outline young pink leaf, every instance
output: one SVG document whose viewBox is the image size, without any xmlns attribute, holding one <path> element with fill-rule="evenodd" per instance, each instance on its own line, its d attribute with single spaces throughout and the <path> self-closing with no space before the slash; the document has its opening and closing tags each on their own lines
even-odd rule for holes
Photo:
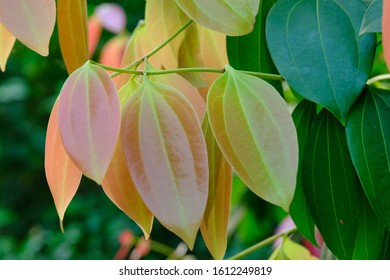
<svg viewBox="0 0 390 280">
<path fill-rule="evenodd" d="M 56 8 L 54 0 L 36 0 L 32 1 L 18 0 L 0 0 L 0 21 L 15 37 L 32 50 L 44 56 L 47 56 L 49 52 L 49 42 L 54 28 L 56 17 Z"/>
<path fill-rule="evenodd" d="M 83 173 L 76 167 L 69 157 L 64 148 L 61 138 L 58 125 L 58 102 L 56 102 L 53 107 L 49 120 L 46 137 L 45 152 L 45 171 L 48 184 L 53 197 L 56 208 L 61 222 L 63 221 L 65 212 L 68 206 L 75 194 L 77 190 Z"/>
<path fill-rule="evenodd" d="M 15 41 L 15 37 L 0 23 L 0 70 L 4 72 L 6 67 L 6 63 L 13 47 Z"/>
<path fill-rule="evenodd" d="M 125 34 L 121 34 L 123 35 L 118 35 L 112 38 L 108 41 L 105 44 L 102 49 L 99 60 L 100 63 L 106 65 L 114 67 L 120 67 L 123 56 L 126 46 L 128 40 L 128 36 Z M 109 73 L 111 72 L 110 70 Z"/>
<path fill-rule="evenodd" d="M 390 70 L 390 1 L 386 0 L 387 1 L 383 1 L 382 25 L 382 36 L 383 44 L 384 54 L 388 69 Z"/>
<path fill-rule="evenodd" d="M 121 137 L 128 166 L 136 187 L 149 209 L 164 226 L 179 236 L 192 248 L 204 213 L 208 194 L 208 167 L 207 152 L 204 138 L 194 110 L 186 98 L 173 88 L 145 79 L 141 86 L 131 97 L 125 108 L 122 116 Z"/>
<path fill-rule="evenodd" d="M 66 150 L 73 161 L 83 173 L 85 175 L 100 184 L 106 172 L 113 155 L 116 146 L 119 133 L 120 123 L 120 114 L 119 103 L 116 89 L 114 84 L 107 72 L 101 68 L 89 62 L 71 74 L 65 83 L 60 93 L 58 109 L 59 126 L 63 143 Z"/>
<path fill-rule="evenodd" d="M 101 35 L 102 31 L 102 27 L 100 21 L 96 15 L 92 15 L 88 20 L 88 51 L 89 57 L 90 59 L 93 55 L 99 42 Z"/>
</svg>

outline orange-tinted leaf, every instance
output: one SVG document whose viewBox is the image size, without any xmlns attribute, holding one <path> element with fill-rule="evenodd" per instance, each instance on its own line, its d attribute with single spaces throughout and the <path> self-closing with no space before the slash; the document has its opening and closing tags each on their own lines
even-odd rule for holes
<svg viewBox="0 0 390 280">
<path fill-rule="evenodd" d="M 32 1 L 18 0 L 0 0 L 0 21 L 15 37 L 32 50 L 44 56 L 47 56 L 49 52 L 49 42 L 54 28 L 56 16 L 55 0 L 36 0 Z"/>
<path fill-rule="evenodd" d="M 128 39 L 128 35 L 117 35 L 109 40 L 103 47 L 100 56 L 99 62 L 105 65 L 111 66 L 114 67 L 120 67 Z"/>
<path fill-rule="evenodd" d="M 57 0 L 58 18 L 58 33 L 61 51 L 65 65 L 69 74 L 84 64 L 88 59 L 88 41 L 87 18 L 87 7 L 86 0 Z"/>
<path fill-rule="evenodd" d="M 383 4 L 382 25 L 382 36 L 384 53 L 388 69 L 390 70 L 390 1 L 386 0 L 384 2 L 383 0 Z"/>
<path fill-rule="evenodd" d="M 57 212 L 61 221 L 63 221 L 65 212 L 68 206 L 75 194 L 78 188 L 82 175 L 81 171 L 76 167 L 69 157 L 64 148 L 61 138 L 58 125 L 58 102 L 56 102 L 53 107 L 49 120 L 46 137 L 45 152 L 45 171 L 48 184 L 53 197 Z"/>
<path fill-rule="evenodd" d="M 96 15 L 93 15 L 89 17 L 88 22 L 88 54 L 90 59 L 93 55 L 99 42 L 101 35 L 102 31 L 102 27 L 100 21 Z"/>
<path fill-rule="evenodd" d="M 237 71 L 228 65 L 224 74 L 216 80 L 210 89 L 207 100 L 207 109 L 211 127 L 218 144 L 226 158 L 243 181 L 252 191 L 265 200 L 281 207 L 288 212 L 294 194 L 298 162 L 298 147 L 296 131 L 290 114 L 285 102 L 274 88 L 266 82 L 258 78 Z"/>
<path fill-rule="evenodd" d="M 116 146 L 119 133 L 120 123 L 120 111 L 116 88 L 107 72 L 101 68 L 88 62 L 86 64 L 71 74 L 65 83 L 60 93 L 58 109 L 59 122 L 59 126 L 63 143 L 66 150 L 69 155 L 78 168 L 88 177 L 100 184 L 106 172 L 113 155 Z"/>
<path fill-rule="evenodd" d="M 15 41 L 15 37 L 0 23 L 0 70 L 4 72 L 6 68 L 6 64 L 9 56 L 13 47 Z"/>
<path fill-rule="evenodd" d="M 163 225 L 183 239 L 191 249 L 192 248 L 205 210 L 208 192 L 208 167 L 206 146 L 196 114 L 187 99 L 170 87 L 145 79 L 143 84 L 131 97 L 125 108 L 122 116 L 121 137 L 125 155 L 135 186 L 150 210 Z"/>
<path fill-rule="evenodd" d="M 206 142 L 208 154 L 209 172 L 209 194 L 206 208 L 201 227 L 201 232 L 206 245 L 214 258 L 215 259 L 223 259 L 227 245 L 227 240 L 228 226 L 230 211 L 230 205 L 232 186 L 232 169 L 224 157 L 216 142 L 209 123 L 208 116 L 206 115 L 202 124 L 202 128 Z"/>
</svg>

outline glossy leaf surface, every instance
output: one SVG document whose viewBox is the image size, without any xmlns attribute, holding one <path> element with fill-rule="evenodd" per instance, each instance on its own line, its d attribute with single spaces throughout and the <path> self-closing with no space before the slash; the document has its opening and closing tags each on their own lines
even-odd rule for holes
<svg viewBox="0 0 390 280">
<path fill-rule="evenodd" d="M 292 115 L 297 132 L 299 147 L 299 162 L 297 180 L 296 188 L 293 200 L 290 209 L 290 215 L 301 234 L 313 244 L 317 244 L 315 233 L 315 224 L 308 208 L 308 203 L 303 190 L 302 181 L 302 164 L 306 142 L 310 127 L 316 115 L 316 104 L 305 99 L 298 104 Z"/>
<path fill-rule="evenodd" d="M 390 227 L 390 216 L 388 204 L 390 197 L 390 99 L 389 91 L 375 88 L 368 88 L 368 92 L 364 93 L 352 110 L 347 125 L 347 134 L 348 144 L 353 162 L 368 199 L 378 217 L 384 222 L 387 227 Z"/>
<path fill-rule="evenodd" d="M 228 65 L 224 74 L 214 82 L 208 94 L 207 107 L 211 127 L 220 148 L 228 161 L 243 181 L 252 191 L 265 200 L 281 207 L 288 212 L 295 189 L 298 160 L 298 146 L 296 133 L 292 119 L 284 101 L 273 87 L 261 79 L 237 71 Z"/>
<path fill-rule="evenodd" d="M 215 139 L 211 129 L 207 114 L 203 120 L 202 127 L 203 133 L 206 141 L 208 157 L 209 171 L 209 192 L 207 204 L 201 227 L 201 232 L 206 245 L 214 259 L 223 259 L 227 246 L 227 240 L 230 211 L 230 206 L 232 187 L 232 169 L 224 157 Z"/>
<path fill-rule="evenodd" d="M 260 0 L 245 0 L 241 1 L 231 0 L 217 0 L 213 1 L 203 0 L 176 0 L 176 2 L 187 15 L 196 22 L 208 28 L 228 35 L 237 36 L 246 34 L 252 31 L 259 5 Z"/>
<path fill-rule="evenodd" d="M 56 102 L 53 107 L 49 120 L 46 137 L 45 150 L 45 171 L 48 184 L 53 197 L 54 201 L 60 221 L 63 221 L 65 212 L 76 192 L 79 186 L 82 175 L 82 173 L 72 161 L 66 152 L 63 145 L 58 125 L 58 102 Z"/>
<path fill-rule="evenodd" d="M 388 69 L 390 69 L 390 5 L 389 1 L 384 1 L 383 5 L 382 22 L 382 34 L 383 48 L 384 54 Z"/>
<path fill-rule="evenodd" d="M 344 127 L 329 111 L 323 109 L 313 122 L 307 139 L 302 168 L 302 182 L 308 205 L 314 221 L 322 236 L 328 248 L 340 259 L 351 259 L 353 255 L 358 225 L 358 210 L 359 206 L 358 195 L 359 185 L 348 149 Z"/>
<path fill-rule="evenodd" d="M 60 46 L 63 59 L 69 74 L 84 64 L 88 59 L 88 40 L 87 17 L 87 5 L 86 0 L 58 0 L 57 4 L 58 14 L 58 29 Z"/>
<path fill-rule="evenodd" d="M 281 74 L 287 81 L 292 88 L 304 97 L 325 107 L 335 115 L 344 125 L 350 109 L 360 93 L 367 80 L 372 67 L 375 50 L 375 34 L 358 35 L 366 7 L 360 0 L 334 0 L 330 1 L 322 0 L 280 0 L 273 6 L 267 19 L 266 31 L 267 41 L 273 61 Z"/>
<path fill-rule="evenodd" d="M 4 72 L 6 68 L 6 64 L 15 42 L 15 38 L 0 22 L 0 70 Z"/>
<path fill-rule="evenodd" d="M 44 56 L 47 56 L 49 52 L 49 42 L 54 28 L 56 17 L 56 8 L 54 0 L 37 0 L 33 1 L 17 0 L 0 0 L 0 22 L 19 40 L 25 45 L 34 51 Z"/>
<path fill-rule="evenodd" d="M 92 179 L 100 185 L 112 158 L 116 146 L 119 133 L 120 123 L 120 116 L 119 103 L 115 86 L 107 72 L 101 68 L 88 62 L 86 64 L 71 74 L 61 90 L 58 107 L 59 126 L 63 143 L 66 150 L 69 155 L 78 168 L 88 177 Z"/>
<path fill-rule="evenodd" d="M 383 4 L 383 0 L 373 0 L 369 7 L 367 9 L 365 13 L 361 27 L 359 34 L 361 35 L 365 33 L 372 33 L 381 32 L 382 30 L 382 16 Z"/>
<path fill-rule="evenodd" d="M 122 118 L 121 137 L 125 155 L 130 172 L 136 187 L 149 209 L 162 224 L 181 238 L 192 248 L 205 210 L 208 192 L 208 169 L 207 152 L 204 138 L 194 110 L 186 98 L 173 88 L 151 81 L 145 77 L 143 84 L 131 97 L 124 110 Z"/>
</svg>

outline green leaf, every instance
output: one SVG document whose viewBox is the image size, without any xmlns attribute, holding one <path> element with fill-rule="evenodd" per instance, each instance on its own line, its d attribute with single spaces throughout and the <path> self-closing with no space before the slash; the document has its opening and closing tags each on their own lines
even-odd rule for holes
<svg viewBox="0 0 390 280">
<path fill-rule="evenodd" d="M 377 260 L 380 256 L 383 238 L 385 233 L 385 226 L 378 218 L 375 214 L 364 193 L 361 190 L 360 200 L 359 215 L 358 228 L 355 247 L 353 257 L 353 259 L 366 260 Z"/>
<path fill-rule="evenodd" d="M 217 142 L 225 157 L 242 180 L 252 191 L 265 200 L 279 206 L 288 211 L 295 189 L 298 160 L 298 146 L 296 133 L 291 116 L 285 102 L 271 85 L 260 79 L 237 71 L 227 65 L 225 73 L 214 82 L 209 92 L 207 102 L 207 109 L 212 130 Z"/>
<path fill-rule="evenodd" d="M 186 0 L 176 0 L 176 2 L 187 15 L 196 22 L 208 28 L 228 35 L 237 36 L 246 34 L 252 31 L 259 5 L 260 0 L 243 0 L 239 1 L 235 0 L 218 0 L 208 1 Z"/>
<path fill-rule="evenodd" d="M 287 81 L 291 87 L 304 97 L 325 107 L 335 115 L 341 122 L 345 124 L 350 109 L 360 93 L 367 80 L 372 67 L 375 51 L 375 34 L 368 34 L 358 37 L 361 24 L 366 8 L 360 0 L 299 0 L 279 0 L 272 8 L 267 19 L 266 31 L 267 41 L 273 61 L 281 74 Z"/>
<path fill-rule="evenodd" d="M 375 212 L 388 228 L 390 225 L 390 214 L 389 210 L 390 188 L 390 95 L 390 91 L 386 90 L 369 87 L 367 91 L 360 98 L 352 110 L 346 127 L 348 143 L 352 159 L 366 195 Z"/>
<path fill-rule="evenodd" d="M 307 139 L 302 168 L 302 181 L 307 200 L 313 219 L 329 249 L 340 259 L 352 259 L 358 224 L 358 209 L 359 205 L 358 198 L 358 183 L 354 168 L 348 150 L 344 127 L 341 124 L 329 111 L 323 109 L 313 122 Z"/>
<path fill-rule="evenodd" d="M 302 183 L 302 161 L 307 138 L 311 124 L 316 116 L 316 104 L 304 99 L 298 105 L 295 109 L 292 115 L 297 132 L 299 147 L 299 161 L 296 188 L 293 200 L 290 209 L 290 215 L 301 234 L 313 244 L 317 244 L 315 234 L 315 225 L 309 210 L 303 188 Z"/>
<path fill-rule="evenodd" d="M 269 259 L 272 260 L 317 260 L 317 258 L 316 257 L 311 255 L 308 249 L 307 249 L 301 245 L 294 242 L 288 238 L 284 238 L 281 244 L 272 254 Z"/>
<path fill-rule="evenodd" d="M 265 30 L 265 25 L 267 16 L 272 6 L 277 0 L 269 0 L 267 1 L 260 1 L 259 11 L 256 17 L 256 21 L 252 32 L 242 36 L 227 36 L 227 51 L 230 65 L 235 69 L 259 72 L 278 74 L 278 72 L 271 58 L 266 41 Z M 282 92 L 281 82 L 276 81 L 270 81 L 270 84 L 274 86 L 279 92 Z"/>
<path fill-rule="evenodd" d="M 390 260 L 390 230 L 387 228 L 385 228 L 384 236 L 381 245 L 381 252 L 379 258 L 379 259 L 384 260 Z"/>
<path fill-rule="evenodd" d="M 382 16 L 383 0 L 373 0 L 369 7 L 367 9 L 365 13 L 359 34 L 360 35 L 367 33 L 372 33 L 381 32 L 382 30 Z"/>
</svg>

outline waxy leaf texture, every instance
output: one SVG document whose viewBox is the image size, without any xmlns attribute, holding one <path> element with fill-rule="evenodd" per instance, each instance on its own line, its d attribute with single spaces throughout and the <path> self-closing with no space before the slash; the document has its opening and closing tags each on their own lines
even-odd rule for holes
<svg viewBox="0 0 390 280">
<path fill-rule="evenodd" d="M 145 203 L 158 220 L 167 228 L 184 240 L 190 248 L 192 248 L 205 210 L 208 193 L 208 165 L 206 144 L 201 130 L 200 123 L 192 106 L 182 94 L 173 88 L 159 83 L 154 82 L 145 77 L 142 85 L 130 98 L 123 112 L 121 130 L 121 138 L 125 155 L 131 176 L 138 191 Z"/>
<path fill-rule="evenodd" d="M 99 184 L 101 184 L 113 155 L 117 142 L 120 126 L 120 111 L 117 93 L 114 83 L 106 71 L 99 67 L 88 62 L 86 64 L 71 74 L 65 83 L 60 93 L 58 109 L 59 126 L 63 143 L 66 150 L 69 155 L 78 168 L 87 176 Z"/>
<path fill-rule="evenodd" d="M 294 125 L 286 104 L 277 91 L 266 82 L 258 78 L 237 71 L 228 65 L 224 74 L 216 80 L 210 89 L 207 100 L 207 109 L 211 127 L 217 142 L 227 160 L 243 181 L 252 191 L 265 200 L 281 207 L 288 212 L 295 190 L 298 161 L 298 148 L 297 137 Z"/>
<path fill-rule="evenodd" d="M 18 0 L 0 0 L 0 22 L 20 41 L 29 48 L 43 56 L 47 56 L 49 52 L 49 42 L 54 28 L 56 17 L 56 5 L 54 0 L 36 0 L 32 1 Z"/>
</svg>

